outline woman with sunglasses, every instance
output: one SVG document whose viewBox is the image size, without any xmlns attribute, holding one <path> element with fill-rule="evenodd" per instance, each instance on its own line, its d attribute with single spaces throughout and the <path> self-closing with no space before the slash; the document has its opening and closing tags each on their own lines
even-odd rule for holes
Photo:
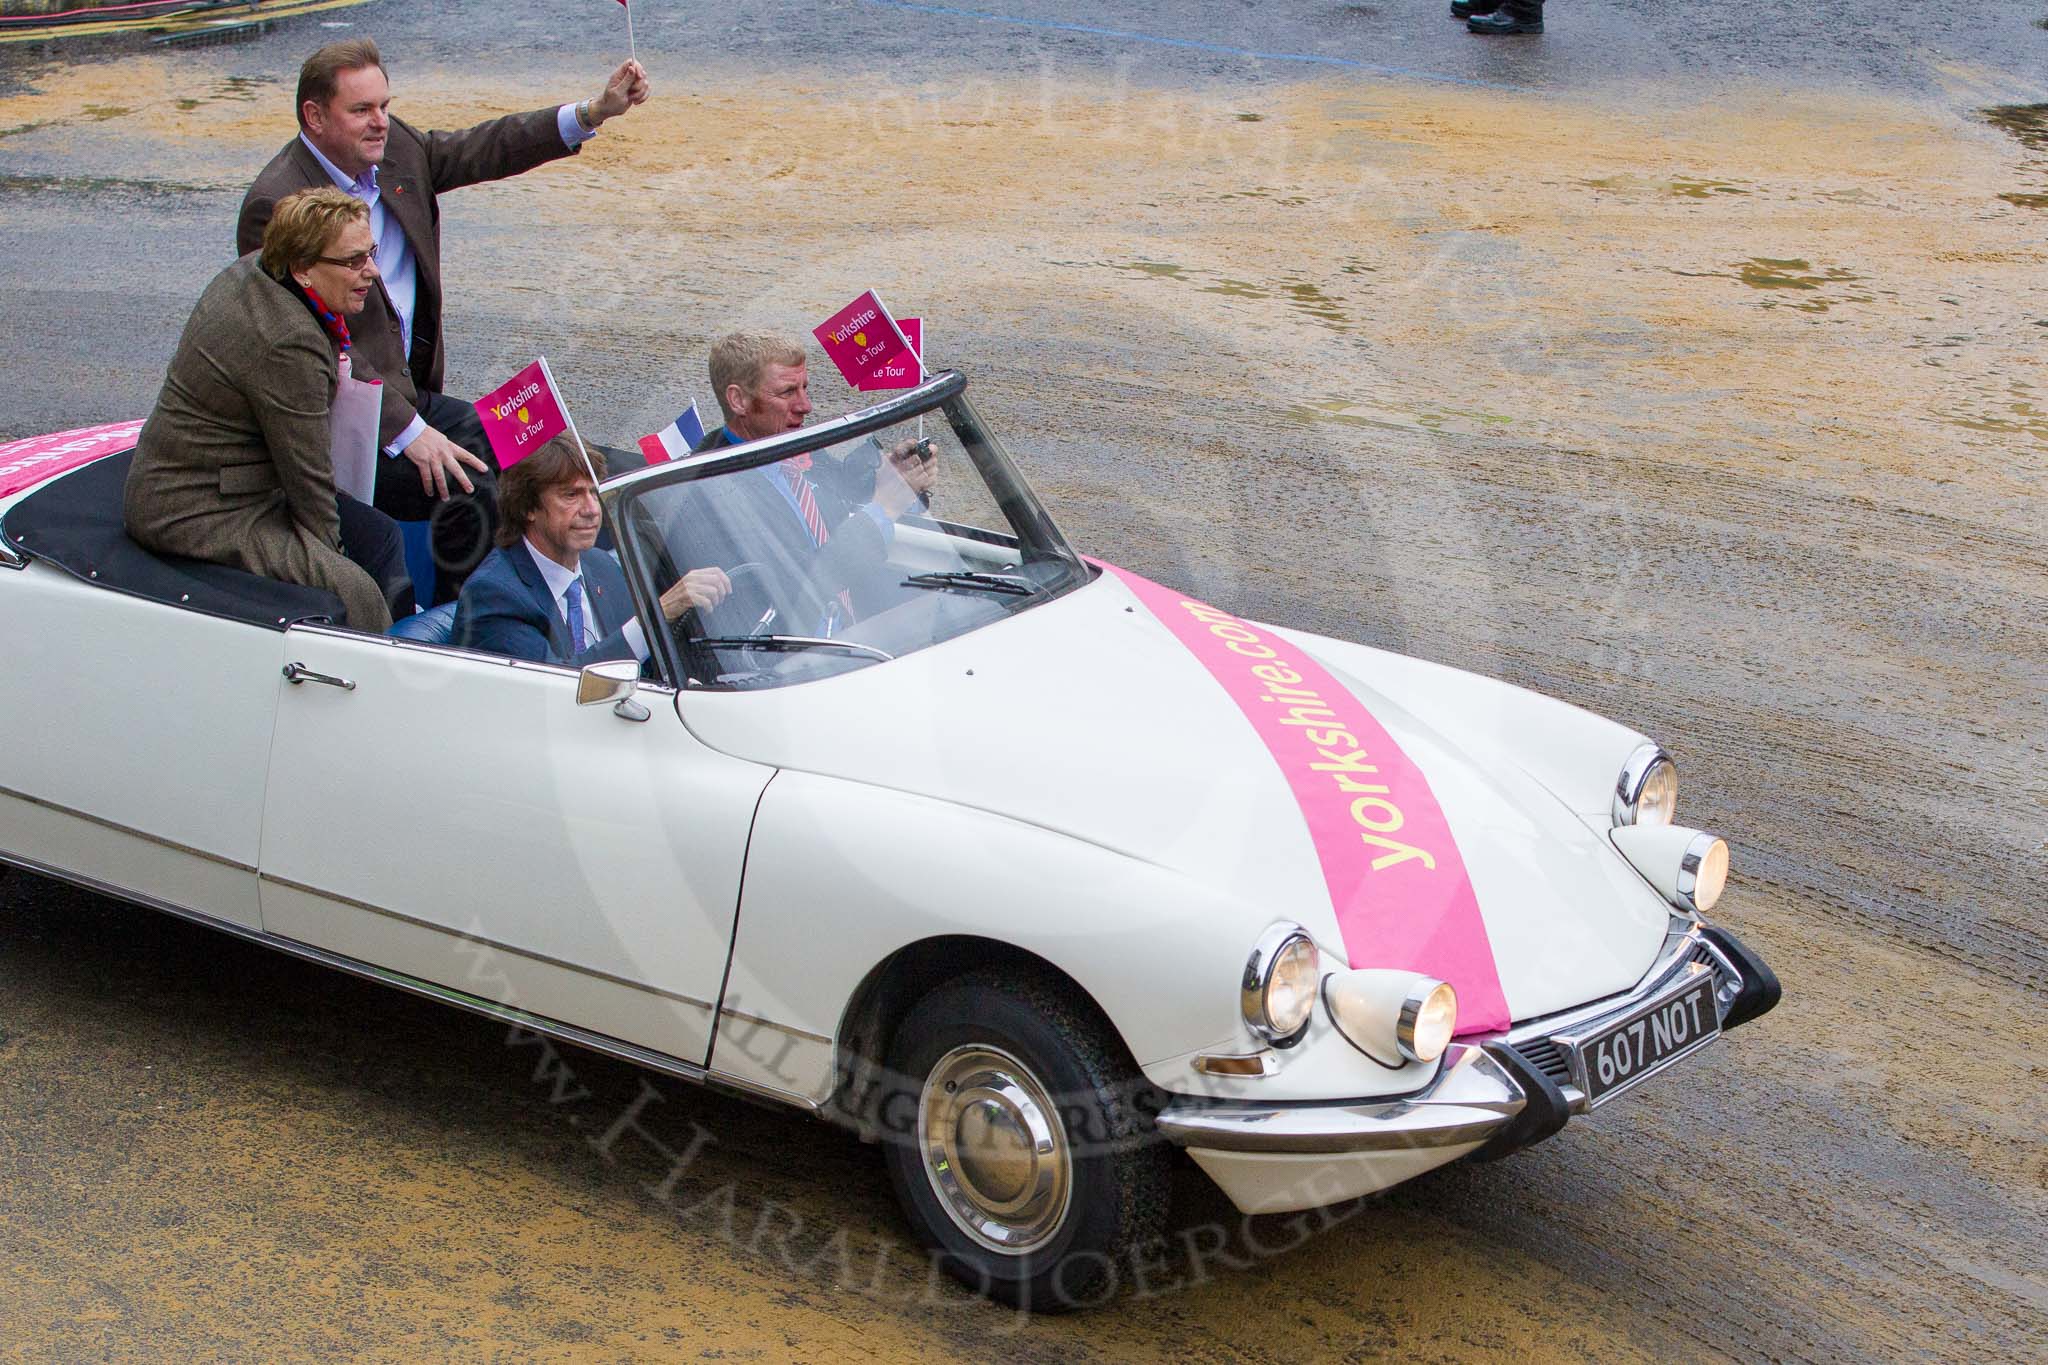
<svg viewBox="0 0 2048 1365">
<path fill-rule="evenodd" d="M 211 281 L 186 324 L 154 411 L 141 431 L 125 489 L 124 513 L 129 536 L 151 551 L 218 562 L 264 576 L 325 589 L 341 597 L 352 628 L 381 632 L 414 607 L 397 525 L 387 515 L 335 489 L 329 411 L 338 387 L 339 357 L 349 348 L 348 317 L 360 312 L 378 274 L 366 205 L 336 188 L 298 192 L 278 202 L 260 247 Z"/>
</svg>

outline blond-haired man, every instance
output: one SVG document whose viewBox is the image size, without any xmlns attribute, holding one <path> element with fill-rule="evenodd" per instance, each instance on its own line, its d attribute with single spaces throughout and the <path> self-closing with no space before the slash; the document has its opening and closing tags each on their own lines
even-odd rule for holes
<svg viewBox="0 0 2048 1365">
<path fill-rule="evenodd" d="M 678 568 L 762 564 L 784 603 L 803 601 L 813 605 L 818 619 L 799 621 L 797 629 L 829 635 L 849 616 L 865 615 L 888 598 L 887 552 L 899 518 L 930 496 L 938 465 L 929 446 L 905 440 L 866 468 L 819 453 L 774 462 L 697 485 L 668 530 Z M 696 445 L 699 452 L 770 438 L 801 428 L 811 411 L 805 351 L 797 343 L 773 334 L 732 333 L 713 344 L 708 373 L 725 421 Z"/>
</svg>

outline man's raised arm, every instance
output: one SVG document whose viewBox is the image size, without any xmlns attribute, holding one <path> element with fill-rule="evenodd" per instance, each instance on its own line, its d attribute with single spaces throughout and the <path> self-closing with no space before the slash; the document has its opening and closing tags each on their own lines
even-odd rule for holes
<svg viewBox="0 0 2048 1365">
<path fill-rule="evenodd" d="M 608 120 L 645 101 L 649 91 L 647 76 L 636 60 L 620 64 L 597 96 L 558 106 L 502 117 L 460 131 L 413 133 L 424 143 L 431 187 L 434 193 L 509 177 L 573 153 Z"/>
</svg>

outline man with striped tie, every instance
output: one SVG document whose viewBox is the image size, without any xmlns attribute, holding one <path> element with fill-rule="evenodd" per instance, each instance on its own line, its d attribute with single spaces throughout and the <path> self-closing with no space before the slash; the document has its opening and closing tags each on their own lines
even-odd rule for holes
<svg viewBox="0 0 2048 1365">
<path fill-rule="evenodd" d="M 897 519 L 930 495 L 938 467 L 929 447 L 903 440 L 880 461 L 865 466 L 824 455 L 803 455 L 707 482 L 667 537 L 679 565 L 762 564 L 781 589 L 772 594 L 788 606 L 802 601 L 801 619 L 790 628 L 828 634 L 849 616 L 865 615 L 895 576 L 882 571 Z M 775 436 L 802 426 L 811 412 L 805 350 L 783 337 L 737 333 L 719 339 L 709 355 L 710 380 L 725 422 L 696 445 L 699 452 Z"/>
<path fill-rule="evenodd" d="M 807 357 L 800 344 L 775 335 L 732 333 L 718 340 L 709 357 L 710 380 L 725 422 L 695 445 L 695 452 L 761 439 L 801 427 L 813 410 L 808 393 Z M 823 462 L 808 472 L 810 484 L 844 505 L 823 504 L 822 516 L 844 515 L 855 506 L 879 504 L 882 520 L 891 521 L 903 511 L 898 493 L 899 479 L 882 476 L 877 468 L 839 467 Z M 937 465 L 905 441 L 890 456 L 913 494 L 929 494 Z"/>
<path fill-rule="evenodd" d="M 603 521 L 596 486 L 573 440 L 563 434 L 508 469 L 500 479 L 500 523 L 494 548 L 463 585 L 454 621 L 453 642 L 464 647 L 536 661 L 577 666 L 608 659 L 647 659 L 650 651 L 621 570 L 609 554 L 593 548 Z M 687 573 L 661 597 L 662 612 L 671 622 L 693 607 L 711 610 L 731 591 L 727 575 L 713 566 Z M 590 452 L 598 477 L 604 472 L 601 452 Z"/>
</svg>

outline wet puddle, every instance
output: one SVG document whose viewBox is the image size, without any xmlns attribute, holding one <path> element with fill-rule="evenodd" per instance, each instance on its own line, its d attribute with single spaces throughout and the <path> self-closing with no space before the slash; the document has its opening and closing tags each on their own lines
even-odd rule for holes
<svg viewBox="0 0 2048 1365">
<path fill-rule="evenodd" d="M 1351 330 L 1350 320 L 1340 304 L 1315 283 L 1297 278 L 1258 282 L 1222 276 L 1211 272 L 1190 270 L 1176 263 L 1140 259 L 1127 262 L 1066 262 L 1061 264 L 1092 265 L 1158 279 L 1175 280 L 1192 285 L 1200 292 L 1241 299 L 1277 301 L 1330 329 L 1342 332 Z M 1373 268 L 1354 261 L 1343 267 L 1344 273 L 1359 273 Z"/>
<path fill-rule="evenodd" d="M 1812 293 L 1834 285 L 1858 282 L 1868 278 L 1840 267 L 1822 267 L 1817 271 L 1807 259 L 1753 257 L 1733 264 L 1727 272 L 1695 272 L 1672 269 L 1671 273 L 1688 278 L 1718 278 L 1734 280 L 1752 289 L 1769 292 L 1782 291 Z M 1869 303 L 1875 296 L 1866 292 L 1841 295 L 1833 298 L 1767 299 L 1761 305 L 1766 308 L 1784 306 L 1807 312 L 1825 312 L 1838 303 Z"/>
<path fill-rule="evenodd" d="M 1755 190 L 1739 182 L 1699 177 L 1681 176 L 1666 180 L 1651 180 L 1628 174 L 1620 174 L 1607 177 L 1581 180 L 1581 184 L 1602 191 L 1659 193 L 1673 197 L 1705 200 L 1721 195 L 1746 196 L 1753 194 Z"/>
<path fill-rule="evenodd" d="M 216 83 L 213 90 L 203 97 L 181 97 L 174 102 L 179 110 L 188 112 L 216 102 L 231 101 L 248 103 L 271 98 L 282 82 L 266 77 L 229 76 Z"/>
<path fill-rule="evenodd" d="M 2037 440 L 2048 444 L 2048 411 L 2028 403 L 2016 403 L 2009 406 L 2010 417 L 1972 416 L 1949 416 L 1947 420 L 1966 429 L 2004 434 L 2026 434 Z"/>
<path fill-rule="evenodd" d="M 1967 430 L 2002 435 L 2023 435 L 2048 444 L 2048 411 L 2034 397 L 2034 386 L 2024 381 L 2012 380 L 2005 383 L 2003 392 L 1995 392 L 1988 388 L 1979 389 L 1980 394 L 1990 402 L 1975 410 L 1952 408 L 1938 411 L 1934 414 L 1944 421 Z"/>
<path fill-rule="evenodd" d="M 215 82 L 211 90 L 201 96 L 180 96 L 170 101 L 171 107 L 182 113 L 194 112 L 210 104 L 229 101 L 247 103 L 273 98 L 281 82 L 269 77 L 229 76 Z M 0 140 L 48 128 L 110 122 L 139 112 L 148 113 L 148 105 L 85 103 L 77 106 L 76 114 L 66 118 L 46 119 L 0 129 Z"/>
<path fill-rule="evenodd" d="M 1705 199 L 1717 194 L 1748 195 L 1751 191 L 1731 182 L 1711 180 L 1679 178 L 1669 182 L 1668 192 L 1675 196 L 1692 198 Z"/>
<path fill-rule="evenodd" d="M 1990 106 L 1979 112 L 1986 121 L 2010 135 L 2026 150 L 2039 155 L 2041 159 L 2027 162 L 2024 168 L 2036 175 L 2048 175 L 2048 104 Z M 2000 193 L 1997 198 L 2022 208 L 2048 209 L 2048 192 L 2027 191 Z"/>
<path fill-rule="evenodd" d="M 1833 282 L 1854 281 L 1864 278 L 1837 267 L 1829 267 L 1818 273 L 1809 273 L 1814 269 L 1807 260 L 1795 258 L 1751 258 L 1739 265 L 1737 278 L 1744 284 L 1756 289 L 1781 289 L 1814 290 Z"/>
<path fill-rule="evenodd" d="M 1264 200 L 1286 207 L 1298 207 L 1311 202 L 1306 195 L 1283 195 L 1278 191 L 1265 187 L 1257 187 L 1250 190 L 1226 192 L 1217 197 L 1221 200 L 1246 199 Z"/>
<path fill-rule="evenodd" d="M 1981 115 L 1994 126 L 2008 133 L 2031 151 L 2048 155 L 2048 104 L 1992 106 L 1981 110 Z"/>
<path fill-rule="evenodd" d="M 217 88 L 216 98 L 253 101 L 266 97 L 272 88 L 281 85 L 280 81 L 267 77 L 230 76 L 223 79 Z"/>
</svg>

